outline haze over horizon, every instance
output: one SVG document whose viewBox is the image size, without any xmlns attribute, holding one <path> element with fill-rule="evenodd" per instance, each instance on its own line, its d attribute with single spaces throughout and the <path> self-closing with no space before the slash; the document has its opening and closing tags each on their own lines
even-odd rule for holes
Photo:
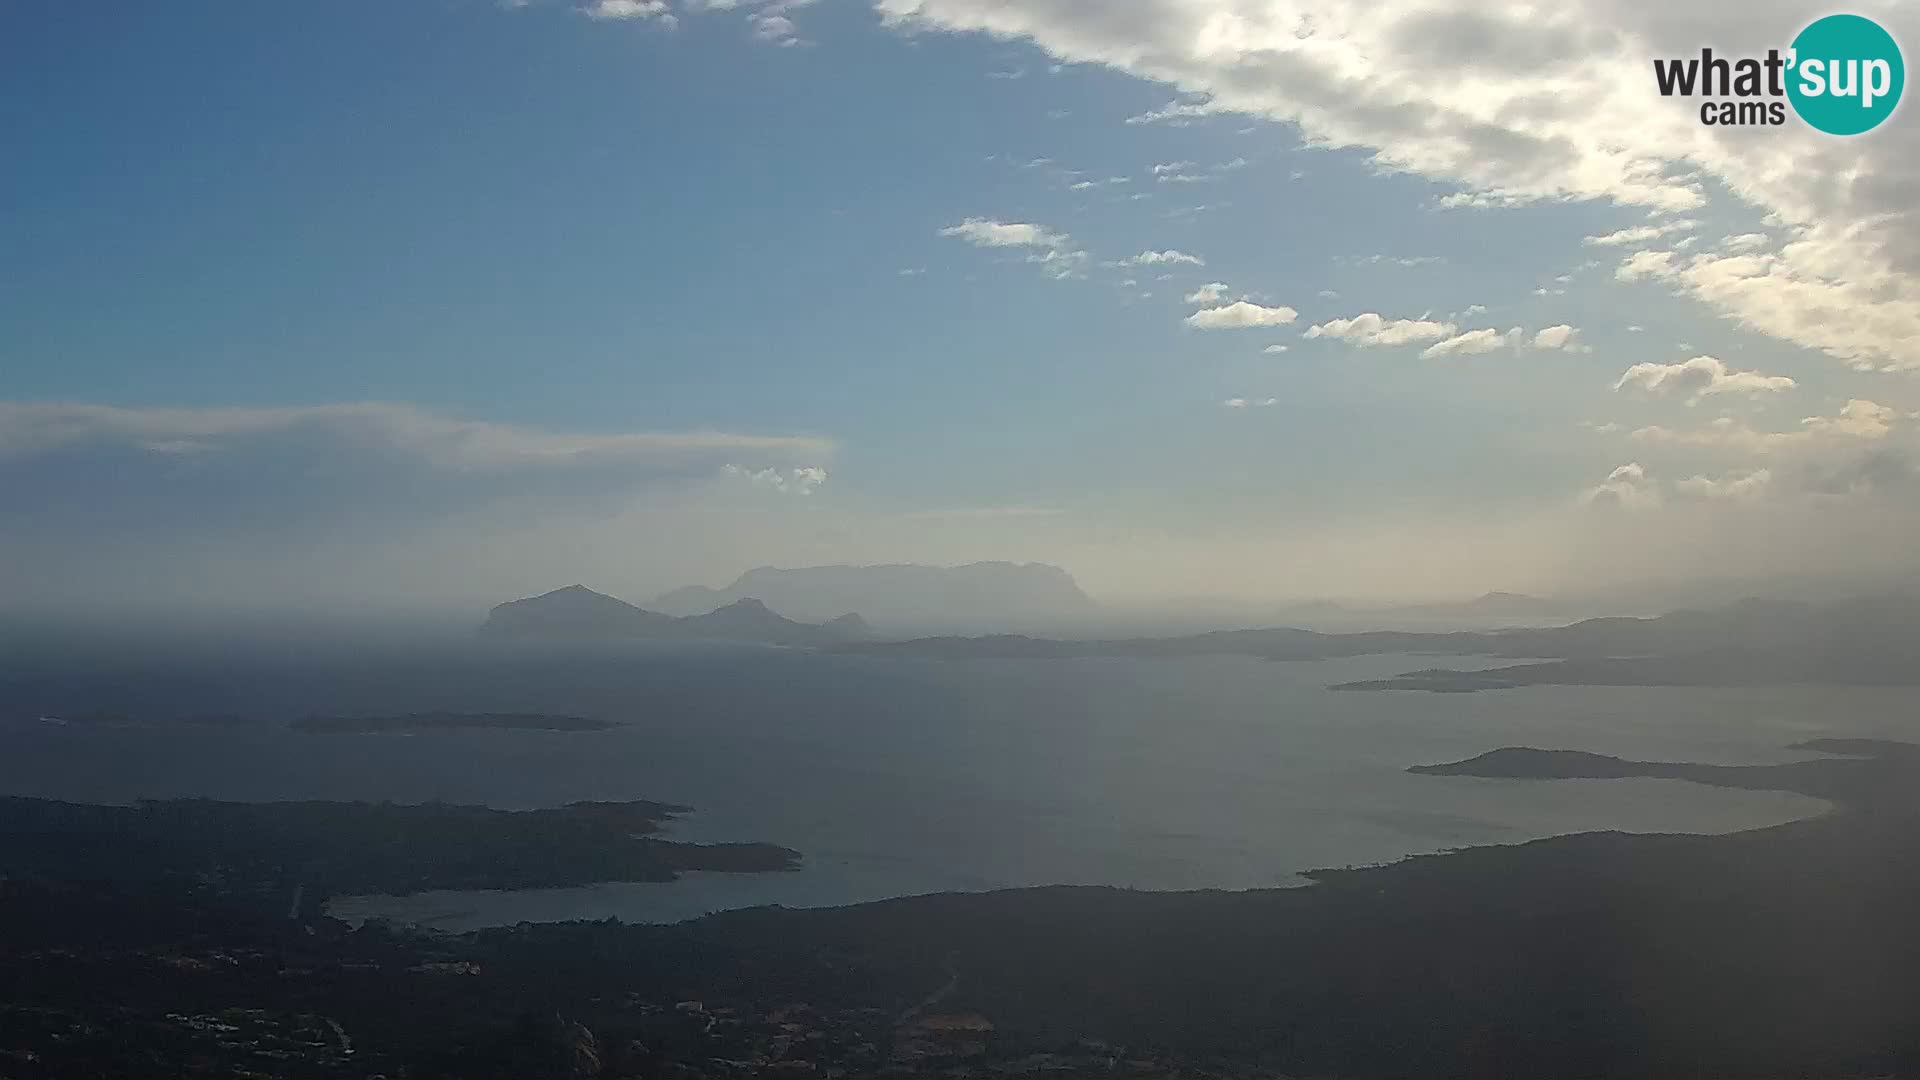
<svg viewBox="0 0 1920 1080">
<path fill-rule="evenodd" d="M 474 611 L 578 581 L 638 603 L 687 585 L 723 586 L 751 567 L 1007 560 L 1064 566 L 1096 600 L 1121 607 L 1464 600 L 1488 591 L 1583 596 L 1647 581 L 1906 583 L 1919 580 L 1920 130 L 1908 115 L 1853 140 L 1805 128 L 1712 129 L 1654 90 L 1649 57 L 1784 46 L 1809 12 L 1778 0 L 1732 8 L 1584 0 L 1547 11 L 1468 4 L 1164 0 L 463 0 L 274 6 L 220 0 L 192 6 L 0 5 L 0 371 L 0 613 Z M 1906 41 L 1920 41 L 1911 6 L 1856 4 Z"/>
</svg>

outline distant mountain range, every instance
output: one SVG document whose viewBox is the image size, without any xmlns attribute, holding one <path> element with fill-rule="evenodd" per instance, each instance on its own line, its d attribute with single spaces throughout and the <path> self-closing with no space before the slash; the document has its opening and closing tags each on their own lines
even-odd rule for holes
<svg viewBox="0 0 1920 1080">
<path fill-rule="evenodd" d="M 563 641 L 671 640 L 694 641 L 726 641 L 784 645 L 816 646 L 853 642 L 871 636 L 871 630 L 858 614 L 844 614 L 819 624 L 786 619 L 755 598 L 745 597 L 699 615 L 682 617 L 647 610 L 576 584 L 538 596 L 504 603 L 492 609 L 479 631 L 483 636 L 496 639 Z"/>
<path fill-rule="evenodd" d="M 904 564 L 864 566 L 822 566 L 787 569 L 764 567 L 748 571 L 725 588 L 687 587 L 671 591 L 650 603 L 653 610 L 679 616 L 699 615 L 751 596 L 792 619 L 821 620 L 842 612 L 857 611 L 886 628 L 976 624 L 997 626 L 1082 623 L 1098 610 L 1065 569 L 1038 563 L 981 562 L 951 567 Z"/>
<path fill-rule="evenodd" d="M 928 638 L 848 644 L 841 648 L 890 655 L 1057 658 L 1091 656 L 1144 656 L 1240 655 L 1280 660 L 1307 660 L 1391 653 L 1492 656 L 1550 661 L 1471 671 L 1429 669 L 1391 678 L 1343 685 L 1342 689 L 1464 691 L 1502 689 L 1525 685 L 1774 685 L 1787 683 L 1920 686 L 1920 599 L 1895 593 L 1822 604 L 1752 599 L 1710 611 L 1677 611 L 1654 618 L 1597 618 L 1557 627 L 1437 633 L 1402 631 L 1326 633 L 1294 628 L 1230 630 L 1182 636 L 1073 640 L 1014 635 Z"/>
</svg>

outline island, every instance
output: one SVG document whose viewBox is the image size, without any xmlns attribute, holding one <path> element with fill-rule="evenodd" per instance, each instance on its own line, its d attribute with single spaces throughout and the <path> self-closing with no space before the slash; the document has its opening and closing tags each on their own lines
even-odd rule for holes
<svg viewBox="0 0 1920 1080">
<path fill-rule="evenodd" d="M 345 716 L 309 716 L 293 721 L 289 726 L 292 730 L 312 734 L 367 734 L 433 732 L 464 730 L 531 730 L 565 732 L 602 731 L 619 726 L 616 722 L 579 716 L 532 713 L 462 713 L 437 711 L 388 716 L 351 717 Z"/>
<path fill-rule="evenodd" d="M 404 895 L 420 891 L 562 887 L 609 882 L 666 882 L 689 870 L 753 873 L 797 869 L 800 853 L 764 843 L 691 844 L 663 840 L 654 835 L 689 807 L 655 802 L 583 802 L 555 808 L 512 811 L 465 805 L 306 801 L 249 803 L 194 799 L 146 801 L 130 806 L 79 804 L 32 798 L 0 798 L 0 870 L 8 874 L 128 883 L 217 880 L 250 890 L 301 890 L 305 904 L 319 905 L 332 895 L 363 893 Z"/>
<path fill-rule="evenodd" d="M 1910 787 L 1920 778 L 1920 746 L 1887 740 L 1822 738 L 1790 744 L 1789 749 L 1831 755 L 1787 764 L 1731 766 L 1689 763 L 1635 761 L 1586 752 L 1518 747 L 1501 748 L 1459 762 L 1411 766 L 1407 771 L 1414 774 L 1531 780 L 1647 778 L 1674 779 L 1727 788 L 1787 791 L 1823 798 L 1848 807 L 1881 811 L 1920 812 L 1920 799 Z"/>
</svg>

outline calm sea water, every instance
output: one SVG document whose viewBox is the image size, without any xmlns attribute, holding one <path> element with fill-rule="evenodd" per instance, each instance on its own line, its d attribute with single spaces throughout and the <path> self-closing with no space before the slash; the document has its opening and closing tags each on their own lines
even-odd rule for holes
<svg viewBox="0 0 1920 1080">
<path fill-rule="evenodd" d="M 1160 889 L 1239 888 L 1294 884 L 1305 869 L 1386 862 L 1411 854 L 1590 830 L 1726 832 L 1818 814 L 1825 804 L 1804 797 L 1652 780 L 1529 782 L 1407 775 L 1406 766 L 1461 758 L 1509 744 L 1576 749 L 1644 759 L 1741 763 L 1791 760 L 1786 744 L 1822 734 L 1920 738 L 1912 690 L 1836 688 L 1765 689 L 1537 688 L 1468 695 L 1329 693 L 1326 685 L 1432 665 L 1431 658 L 1392 656 L 1295 664 L 1222 657 L 1172 660 L 928 661 L 809 655 L 770 650 L 378 671 L 249 673 L 227 685 L 211 674 L 172 689 L 177 699 L 279 720 L 312 711 L 393 712 L 427 708 L 579 712 L 625 723 L 604 733 L 470 732 L 408 736 L 303 736 L 266 724 L 240 732 L 185 732 L 15 725 L 0 733 L 0 788 L 9 793 L 102 801 L 187 795 L 253 800 L 309 798 L 472 802 L 516 809 L 586 799 L 658 799 L 696 806 L 668 835 L 686 840 L 769 840 L 804 852 L 806 868 L 794 874 L 694 875 L 670 884 L 339 899 L 336 913 L 404 918 L 450 929 L 505 922 L 615 916 L 631 921 L 668 921 L 753 904 L 830 905 L 930 892 L 1069 883 Z"/>
</svg>

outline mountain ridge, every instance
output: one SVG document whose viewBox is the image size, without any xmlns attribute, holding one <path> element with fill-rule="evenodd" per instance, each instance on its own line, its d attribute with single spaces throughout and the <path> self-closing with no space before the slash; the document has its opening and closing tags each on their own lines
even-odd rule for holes
<svg viewBox="0 0 1920 1080">
<path fill-rule="evenodd" d="M 757 598 L 745 597 L 700 615 L 681 617 L 649 610 L 575 584 L 535 596 L 503 603 L 492 608 L 477 633 L 496 640 L 599 641 L 637 640 L 734 641 L 779 645 L 819 646 L 857 641 L 871 633 L 861 616 L 849 612 L 824 623 L 801 622 L 778 614 Z"/>
<path fill-rule="evenodd" d="M 819 622 L 853 610 L 867 619 L 892 627 L 946 623 L 1027 624 L 1085 619 L 1098 607 L 1065 569 L 1050 564 L 985 561 L 949 566 L 902 563 L 863 565 L 844 564 L 786 568 L 765 565 L 746 571 L 724 587 L 688 586 L 666 592 L 649 603 L 652 609 L 679 616 L 699 615 L 741 598 L 755 597 L 786 617 Z"/>
</svg>

